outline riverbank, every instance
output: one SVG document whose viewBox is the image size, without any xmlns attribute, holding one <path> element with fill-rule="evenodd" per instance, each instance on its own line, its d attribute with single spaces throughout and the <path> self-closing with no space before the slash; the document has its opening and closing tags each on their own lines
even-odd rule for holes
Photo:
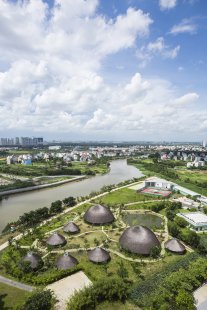
<svg viewBox="0 0 207 310">
<path fill-rule="evenodd" d="M 39 185 L 27 187 L 17 189 L 9 190 L 1 192 L 0 193 L 0 198 L 4 196 L 7 196 L 15 194 L 20 193 L 31 191 L 44 189 L 45 188 L 54 187 L 67 183 L 78 181 L 85 179 L 86 176 L 84 175 L 82 176 L 77 176 L 73 178 L 56 182 L 52 183 L 50 183 Z"/>
</svg>

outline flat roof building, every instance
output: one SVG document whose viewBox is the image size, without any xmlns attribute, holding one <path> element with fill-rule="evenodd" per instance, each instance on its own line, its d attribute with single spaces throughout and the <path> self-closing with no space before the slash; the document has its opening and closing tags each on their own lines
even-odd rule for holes
<svg viewBox="0 0 207 310">
<path fill-rule="evenodd" d="M 196 231 L 203 231 L 207 230 L 207 215 L 206 215 L 201 212 L 191 212 L 187 213 L 182 213 L 176 214 L 186 220 L 189 224 L 191 228 L 192 228 Z"/>
<path fill-rule="evenodd" d="M 155 188 L 168 190 L 172 190 L 173 188 L 173 184 L 170 182 L 166 180 L 155 177 L 151 177 L 153 178 L 149 178 L 145 180 L 145 187 Z"/>
</svg>

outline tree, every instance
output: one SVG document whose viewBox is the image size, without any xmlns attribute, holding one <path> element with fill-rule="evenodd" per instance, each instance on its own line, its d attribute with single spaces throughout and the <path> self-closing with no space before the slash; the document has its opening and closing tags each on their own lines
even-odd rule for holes
<svg viewBox="0 0 207 310">
<path fill-rule="evenodd" d="M 179 291 L 177 296 L 176 297 L 176 303 L 177 309 L 186 310 L 184 309 L 190 310 L 194 310 L 195 308 L 195 301 L 192 295 L 183 289 Z"/>
<path fill-rule="evenodd" d="M 188 224 L 186 220 L 178 216 L 176 216 L 175 221 L 176 224 L 182 228 L 188 227 L 187 226 Z"/>
<path fill-rule="evenodd" d="M 51 203 L 50 212 L 50 213 L 55 214 L 62 212 L 63 208 L 62 207 L 62 202 L 59 200 L 56 201 Z"/>
<path fill-rule="evenodd" d="M 21 310 L 49 310 L 52 308 L 53 300 L 53 296 L 51 291 L 49 290 L 45 290 L 43 291 L 37 291 L 30 296 L 22 307 Z"/>
<path fill-rule="evenodd" d="M 160 254 L 161 248 L 157 246 L 153 247 L 150 251 L 150 256 L 153 258 L 157 258 Z"/>
<path fill-rule="evenodd" d="M 170 234 L 174 237 L 178 237 L 180 234 L 180 230 L 177 224 L 171 221 L 169 221 L 168 224 L 168 229 Z"/>
<path fill-rule="evenodd" d="M 74 207 L 72 206 L 76 205 L 76 199 L 74 197 L 70 196 L 66 198 L 63 200 L 63 202 L 64 204 L 69 207 Z"/>
</svg>

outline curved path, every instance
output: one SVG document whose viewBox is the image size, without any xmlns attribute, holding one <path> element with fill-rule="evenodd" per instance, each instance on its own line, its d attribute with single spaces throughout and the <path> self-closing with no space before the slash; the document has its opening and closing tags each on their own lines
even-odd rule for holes
<svg viewBox="0 0 207 310">
<path fill-rule="evenodd" d="M 6 284 L 17 288 L 23 290 L 30 292 L 31 292 L 36 288 L 29 285 L 24 284 L 19 282 L 14 281 L 8 278 L 6 278 L 2 276 L 0 276 L 0 282 Z"/>
</svg>

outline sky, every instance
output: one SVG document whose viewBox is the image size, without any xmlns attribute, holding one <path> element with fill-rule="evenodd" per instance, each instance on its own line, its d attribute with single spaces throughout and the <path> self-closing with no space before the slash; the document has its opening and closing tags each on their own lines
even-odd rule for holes
<svg viewBox="0 0 207 310">
<path fill-rule="evenodd" d="M 207 137 L 207 1 L 203 0 L 56 0 L 0 0 L 0 137 L 31 136 L 43 136 L 45 140 L 56 139 L 71 141 L 79 140 L 142 141 L 201 141 Z"/>
</svg>

